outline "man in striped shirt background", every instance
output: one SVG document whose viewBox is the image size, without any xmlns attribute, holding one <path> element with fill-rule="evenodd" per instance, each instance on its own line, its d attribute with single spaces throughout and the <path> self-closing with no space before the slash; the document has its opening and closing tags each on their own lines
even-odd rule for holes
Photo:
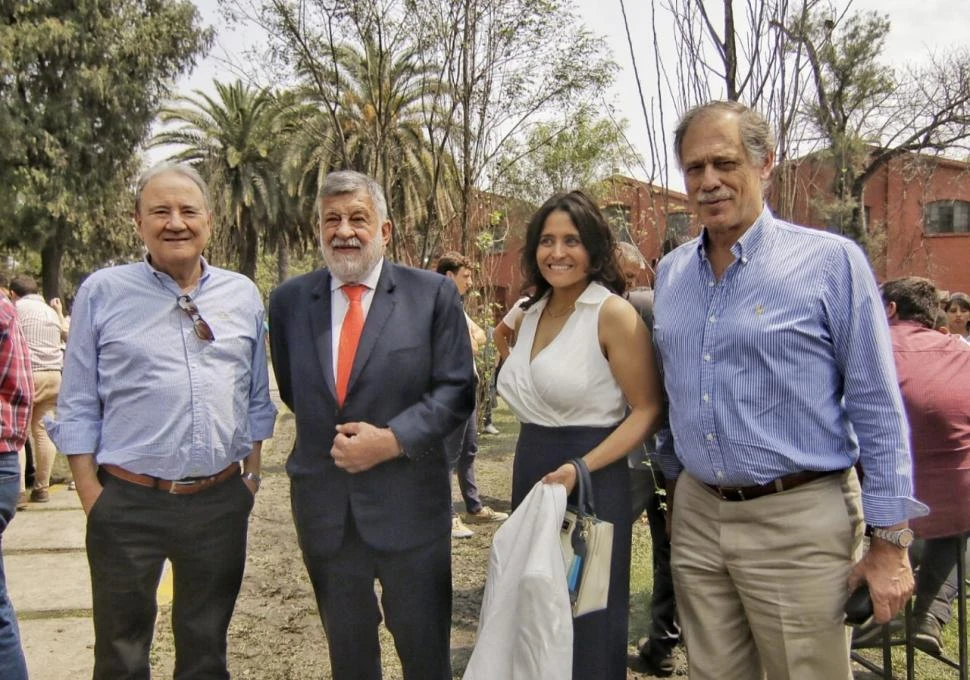
<svg viewBox="0 0 970 680">
<path fill-rule="evenodd" d="M 52 467 L 56 453 L 56 448 L 47 433 L 42 421 L 45 415 L 52 414 L 55 408 L 60 390 L 63 361 L 63 342 L 67 337 L 61 316 L 41 297 L 37 283 L 32 277 L 21 275 L 11 281 L 10 290 L 30 353 L 32 377 L 35 389 L 35 400 L 30 422 L 30 442 L 34 465 L 34 481 L 30 496 L 30 502 L 43 503 L 49 502 L 49 488 Z M 21 481 L 21 493 L 25 495 L 23 476 L 26 465 L 25 450 L 20 449 Z M 26 499 L 20 498 L 18 506 Z"/>
</svg>

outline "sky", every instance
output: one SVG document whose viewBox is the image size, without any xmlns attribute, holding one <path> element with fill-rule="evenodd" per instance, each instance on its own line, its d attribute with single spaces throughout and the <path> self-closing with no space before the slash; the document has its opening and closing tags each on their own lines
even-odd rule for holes
<svg viewBox="0 0 970 680">
<path fill-rule="evenodd" d="M 892 24 L 885 51 L 885 58 L 895 66 L 925 62 L 929 54 L 964 44 L 970 32 L 970 1 L 962 0 L 854 0 L 851 8 L 859 10 L 873 9 L 889 15 Z M 615 107 L 618 116 L 628 120 L 628 138 L 635 149 L 643 155 L 647 150 L 648 139 L 639 100 L 631 57 L 621 14 L 620 0 L 575 0 L 580 20 L 593 32 L 605 38 L 620 69 L 607 103 Z M 230 66 L 234 62 L 239 63 L 245 48 L 260 41 L 260 35 L 252 30 L 229 30 L 218 12 L 218 0 L 194 0 L 206 24 L 215 27 L 217 35 L 213 49 L 191 74 L 178 82 L 177 91 L 185 95 L 196 89 L 210 92 L 213 79 L 232 80 L 240 74 Z M 651 96 L 647 81 L 652 55 L 648 45 L 650 38 L 650 6 L 655 0 L 625 0 L 627 14 L 633 35 L 634 50 L 645 88 L 645 96 Z M 833 3 L 839 9 L 846 7 L 846 1 Z M 678 183 L 676 178 L 671 178 L 672 189 Z"/>
</svg>

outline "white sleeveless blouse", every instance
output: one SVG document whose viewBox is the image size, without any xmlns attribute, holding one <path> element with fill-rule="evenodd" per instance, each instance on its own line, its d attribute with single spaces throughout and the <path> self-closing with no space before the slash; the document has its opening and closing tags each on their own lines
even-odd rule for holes
<svg viewBox="0 0 970 680">
<path fill-rule="evenodd" d="M 592 281 L 578 299 L 574 310 L 552 342 L 530 361 L 530 357 L 539 318 L 549 299 L 549 293 L 525 311 L 514 347 L 502 367 L 498 379 L 498 392 L 521 422 L 551 427 L 566 426 L 608 427 L 619 423 L 626 415 L 626 401 L 602 352 L 598 336 L 598 317 L 603 302 L 614 294 L 601 284 Z"/>
</svg>

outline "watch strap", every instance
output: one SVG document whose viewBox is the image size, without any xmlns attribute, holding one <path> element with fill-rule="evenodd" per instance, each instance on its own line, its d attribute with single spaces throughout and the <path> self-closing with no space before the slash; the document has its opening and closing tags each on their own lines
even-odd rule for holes
<svg viewBox="0 0 970 680">
<path fill-rule="evenodd" d="M 261 486 L 261 478 L 258 474 L 251 472 L 244 472 L 241 476 L 243 480 L 247 480 L 251 481 L 256 484 L 257 489 Z"/>
<path fill-rule="evenodd" d="M 866 536 L 878 538 L 901 548 L 907 548 L 913 542 L 914 536 L 912 530 L 907 527 L 899 529 L 887 529 L 878 527 L 866 526 Z"/>
</svg>

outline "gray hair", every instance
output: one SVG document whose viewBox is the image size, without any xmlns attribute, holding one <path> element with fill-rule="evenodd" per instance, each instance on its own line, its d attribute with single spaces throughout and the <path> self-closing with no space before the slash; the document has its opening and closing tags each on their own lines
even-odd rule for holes
<svg viewBox="0 0 970 680">
<path fill-rule="evenodd" d="M 141 198 L 144 188 L 152 179 L 165 174 L 175 174 L 186 178 L 193 182 L 200 190 L 203 196 L 206 209 L 211 210 L 210 192 L 205 181 L 197 170 L 189 164 L 167 161 L 155 165 L 142 173 L 136 183 L 134 204 L 135 212 L 139 211 Z"/>
<path fill-rule="evenodd" d="M 318 193 L 318 200 L 331 196 L 355 193 L 362 191 L 368 192 L 380 223 L 384 223 L 388 218 L 387 204 L 383 190 L 380 184 L 370 177 L 362 173 L 350 170 L 330 172 L 326 177 Z"/>
<path fill-rule="evenodd" d="M 678 163 L 683 169 L 682 145 L 689 126 L 697 119 L 709 113 L 723 112 L 738 115 L 740 135 L 749 160 L 759 167 L 774 150 L 776 142 L 767 122 L 760 113 L 738 102 L 718 100 L 709 102 L 692 108 L 686 112 L 679 122 L 674 134 L 674 148 Z"/>
<path fill-rule="evenodd" d="M 618 257 L 621 263 L 628 263 L 637 265 L 639 269 L 645 269 L 645 265 L 643 255 L 636 246 L 630 243 L 621 241 L 617 243 L 617 247 Z"/>
</svg>

